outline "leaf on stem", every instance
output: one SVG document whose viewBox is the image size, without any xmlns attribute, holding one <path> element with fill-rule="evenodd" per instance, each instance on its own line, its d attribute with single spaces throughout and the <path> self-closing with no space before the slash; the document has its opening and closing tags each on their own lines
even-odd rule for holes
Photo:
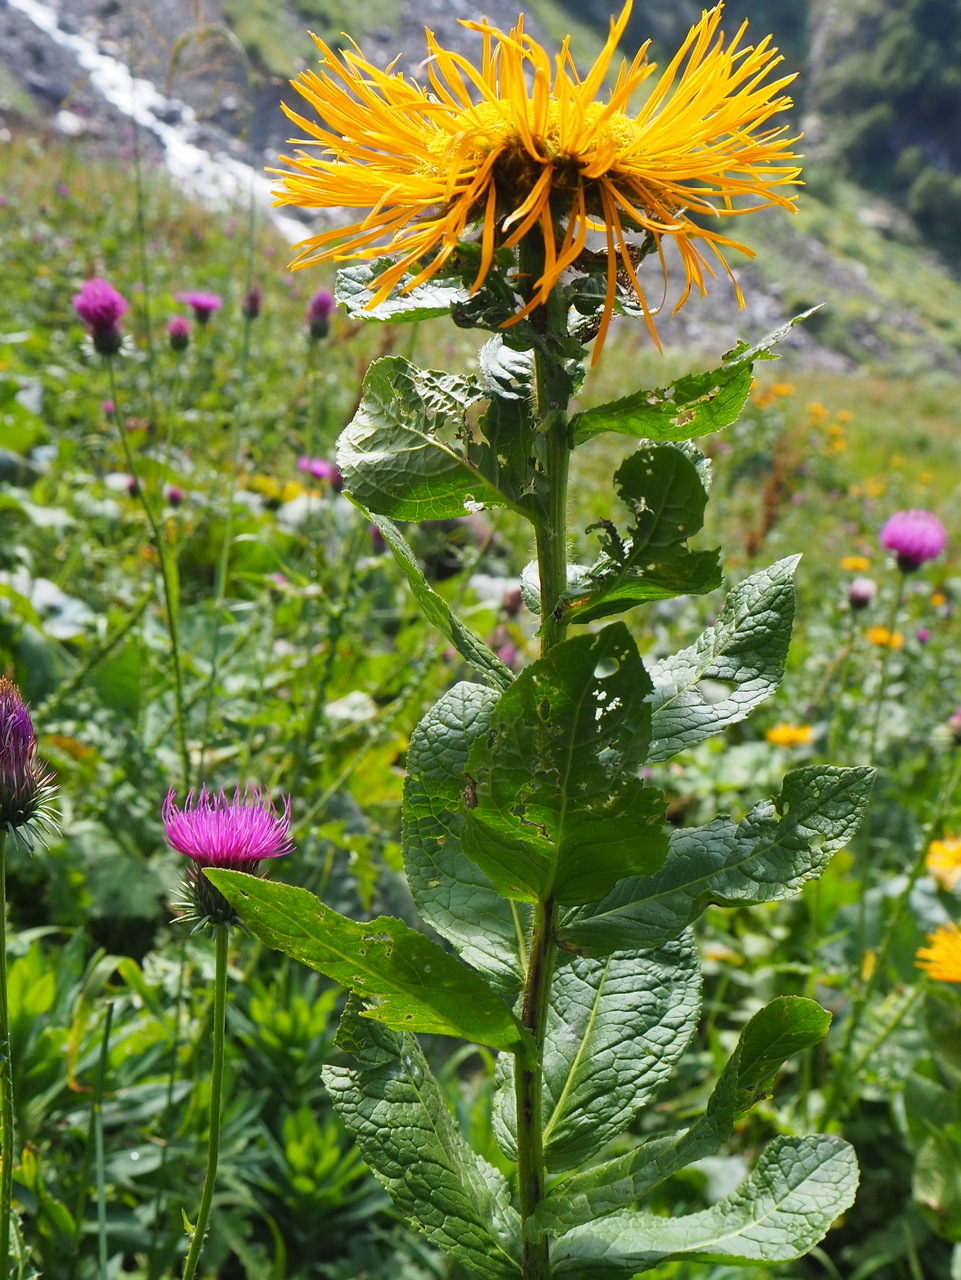
<svg viewBox="0 0 961 1280">
<path fill-rule="evenodd" d="M 752 383 L 754 362 L 759 359 L 774 359 L 769 350 L 786 335 L 794 325 L 812 313 L 809 309 L 752 346 L 742 342 L 726 354 L 720 367 L 708 372 L 685 375 L 669 387 L 641 391 L 575 415 L 571 424 L 576 446 L 602 432 L 610 431 L 656 441 L 677 441 L 695 439 L 722 429 L 736 421 L 747 399 Z"/>
<path fill-rule="evenodd" d="M 420 916 L 457 949 L 466 962 L 481 970 L 498 990 L 516 993 L 523 980 L 531 908 L 498 895 L 477 864 L 462 852 L 461 841 L 464 823 L 465 791 L 468 786 L 467 763 L 472 744 L 487 731 L 499 695 L 485 686 L 461 682 L 445 693 L 421 720 L 410 740 L 404 798 L 404 857 L 409 884 Z"/>
<path fill-rule="evenodd" d="M 792 771 L 784 779 L 781 794 L 775 801 L 762 801 L 738 824 L 723 816 L 702 827 L 672 831 L 668 856 L 657 873 L 622 880 L 603 898 L 564 920 L 558 934 L 563 944 L 600 956 L 614 950 L 651 950 L 680 935 L 711 903 L 732 906 L 782 900 L 794 894 L 807 880 L 819 877 L 832 855 L 854 837 L 869 802 L 875 771 L 868 767 L 847 768 L 813 765 Z"/>
<path fill-rule="evenodd" d="M 506 689 L 513 682 L 513 673 L 482 640 L 455 615 L 447 603 L 428 583 L 411 548 L 398 529 L 390 520 L 367 511 L 359 504 L 355 504 L 380 532 L 405 576 L 426 619 L 444 635 L 466 661 L 480 674 L 485 676 L 499 689 Z"/>
<path fill-rule="evenodd" d="M 795 601 L 793 577 L 800 556 L 791 556 L 749 577 L 731 590 L 714 625 L 706 630 L 693 645 L 652 665 L 650 672 L 654 687 L 650 763 L 666 760 L 747 716 L 751 710 L 776 690 L 782 677 L 793 624 Z"/>
<path fill-rule="evenodd" d="M 210 869 L 204 872 L 239 912 L 246 926 L 261 940 L 359 993 L 366 1000 L 364 1015 L 396 1029 L 457 1036 L 499 1049 L 514 1050 L 522 1043 L 523 1032 L 507 1007 L 476 972 L 397 918 L 378 917 L 368 922 L 355 922 L 332 910 L 307 890 L 234 871 Z"/>
<path fill-rule="evenodd" d="M 620 622 L 596 634 L 567 639 L 522 672 L 494 707 L 489 732 L 476 740 L 467 765 L 474 783 L 462 838 L 464 851 L 475 861 L 501 895 L 526 902 L 553 896 L 559 904 L 583 903 L 601 895 L 622 877 L 656 868 L 664 857 L 667 842 L 663 826 L 664 798 L 636 777 L 648 746 L 651 684 L 629 632 Z"/>
<path fill-rule="evenodd" d="M 770 1093 L 775 1077 L 788 1058 L 818 1043 L 826 1034 L 832 1018 L 816 1002 L 800 997 L 779 997 L 757 1012 L 744 1027 L 738 1043 L 714 1089 L 704 1114 L 686 1132 L 652 1138 L 632 1151 L 565 1180 L 551 1191 L 536 1213 L 538 1229 L 554 1236 L 630 1205 L 666 1179 L 673 1176 L 693 1162 L 718 1151 L 729 1140 L 737 1119 Z"/>
<path fill-rule="evenodd" d="M 653 954 L 616 953 L 600 961 L 568 956 L 557 966 L 551 987 L 544 1048 L 542 1105 L 545 1161 L 550 1172 L 578 1167 L 629 1126 L 637 1111 L 649 1103 L 685 1051 L 697 1027 L 700 1004 L 701 972 L 692 940 L 689 935 Z M 516 1158 L 516 1103 L 512 1079 L 505 1078 L 495 1108 L 495 1132 L 508 1157 Z"/>
<path fill-rule="evenodd" d="M 587 623 L 617 613 L 649 600 L 669 598 L 682 594 L 703 594 L 722 585 L 718 551 L 689 551 L 685 542 L 702 528 L 707 495 L 701 473 L 708 463 L 694 451 L 670 445 L 645 444 L 626 460 L 615 473 L 614 484 L 619 497 L 631 513 L 634 522 L 623 538 L 609 521 L 600 523 L 603 554 L 586 572 L 589 588 L 586 592 L 580 583 L 568 593 L 567 622 Z"/>
<path fill-rule="evenodd" d="M 455 1128 L 437 1084 L 414 1036 L 395 1033 L 359 1017 L 356 1004 L 349 1000 L 338 1034 L 338 1044 L 354 1059 L 351 1067 L 325 1066 L 322 1077 L 336 1109 L 355 1136 L 363 1156 L 404 1215 L 436 1245 L 484 1280 L 517 1280 L 520 1274 L 519 1219 L 510 1202 L 510 1192 L 504 1177 L 471 1149 Z"/>
<path fill-rule="evenodd" d="M 363 262 L 338 269 L 335 288 L 336 301 L 343 305 L 351 318 L 367 321 L 414 322 L 448 315 L 452 305 L 467 301 L 468 291 L 459 280 L 439 276 L 407 292 L 402 292 L 405 281 L 414 278 L 413 274 L 401 281 L 391 296 L 374 307 L 367 309 L 373 295 L 371 285 L 375 278 L 394 262 L 387 257 L 370 263 Z"/>
<path fill-rule="evenodd" d="M 552 1257 L 558 1272 L 571 1280 L 624 1280 L 669 1258 L 689 1258 L 727 1264 L 750 1264 L 789 1261 L 802 1257 L 821 1240 L 837 1217 L 852 1205 L 858 1186 L 858 1167 L 852 1147 L 838 1137 L 818 1136 L 775 1138 L 765 1149 L 748 1177 L 735 1192 L 709 1209 L 676 1219 L 625 1211 L 573 1229 L 557 1242 Z"/>
<path fill-rule="evenodd" d="M 468 408 L 487 395 L 479 381 L 420 368 L 401 357 L 391 356 L 373 362 L 365 375 L 361 406 L 338 440 L 337 457 L 347 490 L 362 507 L 400 521 L 462 517 L 482 505 L 506 505 L 509 499 L 480 472 L 472 450 L 471 434 L 466 418 Z"/>
</svg>

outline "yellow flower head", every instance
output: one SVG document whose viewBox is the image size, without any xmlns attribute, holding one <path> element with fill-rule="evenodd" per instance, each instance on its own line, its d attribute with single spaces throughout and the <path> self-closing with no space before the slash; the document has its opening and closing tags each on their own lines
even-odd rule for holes
<svg viewBox="0 0 961 1280">
<path fill-rule="evenodd" d="M 934 840 L 930 843 L 926 857 L 926 867 L 933 877 L 945 888 L 951 890 L 955 888 L 961 878 L 961 838 L 947 836 L 942 840 Z"/>
<path fill-rule="evenodd" d="M 745 26 L 728 42 L 719 28 L 722 4 L 704 13 L 637 109 L 631 97 L 654 72 L 645 43 L 630 63 L 622 60 L 613 90 L 598 98 L 631 12 L 632 0 L 627 1 L 594 65 L 581 77 L 565 39 L 553 65 L 546 51 L 524 31 L 522 14 L 509 34 L 483 22 L 461 22 L 484 38 L 479 66 L 440 45 L 427 30 L 429 89 L 367 62 L 357 47 L 337 53 L 319 39 L 320 73 L 306 71 L 292 84 L 323 120 L 311 121 L 285 107 L 288 117 L 308 135 L 294 142 L 321 150 L 281 158 L 293 171 L 283 171 L 276 202 L 310 208 L 349 208 L 365 211 L 355 222 L 300 242 L 294 269 L 325 261 L 395 257 L 392 265 L 376 277 L 371 307 L 384 300 L 410 271 L 409 290 L 440 272 L 468 231 L 480 228 L 480 262 L 471 291 L 484 284 L 497 246 L 516 247 L 531 232 L 543 239 L 544 271 L 521 286 L 527 300 L 517 319 L 544 302 L 567 268 L 577 262 L 593 230 L 607 239 L 607 285 L 595 361 L 613 314 L 618 274 L 633 287 L 656 341 L 653 318 L 636 273 L 641 251 L 627 239 L 629 231 L 647 235 L 659 251 L 666 284 L 662 239 L 673 239 L 683 263 L 687 282 L 677 308 L 714 273 L 706 249 L 730 276 L 723 249 L 751 250 L 704 225 L 704 219 L 741 214 L 776 203 L 793 210 L 798 173 L 786 126 L 764 129 L 771 117 L 793 105 L 782 92 L 792 75 L 764 82 L 781 59 L 767 37 L 755 46 L 741 46 Z"/>
<path fill-rule="evenodd" d="M 813 735 L 813 729 L 810 725 L 795 726 L 782 722 L 767 731 L 765 735 L 768 742 L 783 747 L 791 747 L 799 745 L 805 745 L 811 742 Z"/>
<path fill-rule="evenodd" d="M 877 625 L 869 628 L 865 633 L 867 641 L 871 644 L 881 647 L 889 647 L 893 649 L 900 649 L 904 643 L 903 633 L 889 630 L 886 626 Z"/>
<path fill-rule="evenodd" d="M 774 382 L 770 388 L 773 395 L 779 397 L 791 397 L 795 392 L 795 388 L 793 384 L 782 382 Z"/>
<path fill-rule="evenodd" d="M 916 956 L 916 964 L 935 979 L 950 982 L 961 982 L 961 929 L 953 922 L 937 928 L 934 934 L 928 936 L 929 945 L 918 949 Z"/>
<path fill-rule="evenodd" d="M 862 555 L 848 555 L 841 558 L 840 563 L 840 567 L 844 570 L 856 573 L 863 573 L 869 570 L 871 566 L 870 560 L 866 557 Z"/>
</svg>

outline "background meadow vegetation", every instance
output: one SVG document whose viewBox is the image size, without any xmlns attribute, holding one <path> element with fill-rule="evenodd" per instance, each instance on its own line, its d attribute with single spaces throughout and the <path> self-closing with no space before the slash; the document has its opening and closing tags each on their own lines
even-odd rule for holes
<svg viewBox="0 0 961 1280">
<path fill-rule="evenodd" d="M 208 942 L 171 918 L 181 867 L 163 842 L 159 805 L 168 789 L 255 782 L 292 795 L 296 853 L 273 870 L 356 918 L 387 912 L 413 918 L 398 852 L 406 743 L 424 708 L 469 670 L 425 624 L 392 558 L 331 479 L 314 476 L 303 460 L 332 458 L 334 440 L 355 411 L 368 362 L 392 351 L 444 370 L 469 368 L 478 341 L 437 321 L 410 328 L 358 325 L 335 313 L 328 336 L 311 342 L 304 316 L 312 292 L 333 280 L 286 273 L 286 244 L 243 209 L 213 211 L 186 201 L 157 170 L 140 174 L 30 129 L 0 147 L 0 238 L 5 272 L 0 342 L 0 666 L 29 698 L 43 756 L 57 772 L 64 833 L 31 855 L 8 844 L 15 1103 L 25 1152 L 15 1180 L 32 1267 L 55 1277 L 170 1275 L 204 1167 L 212 958 Z M 657 1107 L 677 1127 L 700 1105 L 744 1021 L 776 994 L 812 994 L 837 1016 L 827 1048 L 790 1063 L 775 1093 L 744 1120 L 727 1152 L 659 1188 L 653 1208 L 700 1207 L 726 1194 L 772 1135 L 815 1131 L 822 1119 L 852 999 L 867 999 L 833 1126 L 856 1145 L 863 1173 L 860 1199 L 809 1259 L 774 1269 L 785 1280 L 952 1280 L 961 1274 L 961 1005 L 956 986 L 922 980 L 913 957 L 929 931 L 961 913 L 957 881 L 935 880 L 918 861 L 931 835 L 961 835 L 961 800 L 949 799 L 943 832 L 925 829 L 935 799 L 960 750 L 948 722 L 961 700 L 957 625 L 961 443 L 956 377 L 921 354 L 929 335 L 957 352 L 961 287 L 911 243 L 864 225 L 862 196 L 838 177 L 805 199 L 804 226 L 857 264 L 876 290 L 916 309 L 917 330 L 903 333 L 813 268 L 784 281 L 789 311 L 828 301 L 808 324 L 858 369 L 830 374 L 787 358 L 764 364 L 742 421 L 706 443 L 715 474 L 702 546 L 722 545 L 729 587 L 775 559 L 802 552 L 795 633 L 782 690 L 748 720 L 658 770 L 675 825 L 693 825 L 720 811 L 740 818 L 797 763 L 861 764 L 871 757 L 875 718 L 881 775 L 866 829 L 796 901 L 706 913 L 697 930 L 708 979 L 699 1041 Z M 422 1280 L 463 1274 L 402 1226 L 325 1099 L 318 1070 L 332 1060 L 341 990 L 240 933 L 231 934 L 227 1113 L 206 1275 L 254 1280 Z M 517 577 L 532 553 L 518 524 L 501 515 L 406 530 L 436 587 L 516 669 L 533 656 L 535 621 L 517 601 Z M 460 1127 L 493 1164 L 507 1168 L 490 1130 L 490 1054 L 436 1038 L 426 1046 Z M 580 399 L 584 407 L 640 385 L 661 386 L 691 365 L 690 351 L 654 352 L 644 334 L 621 327 Z M 937 512 L 949 527 L 948 553 L 911 577 L 896 617 L 897 572 L 877 541 L 888 515 L 913 506 Z M 71 299 L 90 274 L 105 276 L 132 303 L 113 379 L 85 336 Z M 720 596 L 665 602 L 631 616 L 640 651 L 653 657 L 692 641 L 718 612 Z M 571 491 L 581 560 L 615 501 L 601 485 L 619 446 L 598 442 L 577 470 Z M 224 305 L 201 327 L 175 295 L 190 288 L 217 292 Z M 666 1263 L 652 1275 L 733 1280 L 731 1268 Z M 847 603 L 851 579 L 869 574 L 879 595 L 857 614 Z M 193 324 L 187 351 L 172 351 L 164 327 L 178 313 Z M 750 229 L 768 240 L 760 271 L 775 271 L 781 230 Z M 870 330 L 888 344 L 874 363 L 857 335 Z M 723 348 L 703 349 L 704 367 L 717 364 Z"/>
</svg>

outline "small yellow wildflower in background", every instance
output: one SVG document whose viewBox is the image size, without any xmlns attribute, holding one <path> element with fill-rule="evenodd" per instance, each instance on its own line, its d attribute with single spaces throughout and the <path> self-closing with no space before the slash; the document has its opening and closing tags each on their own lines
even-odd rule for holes
<svg viewBox="0 0 961 1280">
<path fill-rule="evenodd" d="M 813 729 L 811 725 L 794 726 L 783 721 L 767 731 L 765 735 L 768 742 L 783 747 L 790 747 L 809 744 L 813 737 Z"/>
<path fill-rule="evenodd" d="M 868 571 L 871 566 L 871 561 L 866 557 L 862 555 L 848 555 L 841 558 L 840 562 L 840 566 L 843 570 L 856 573 L 862 573 Z"/>
<path fill-rule="evenodd" d="M 893 455 L 890 459 L 889 465 L 895 469 L 901 469 L 905 464 L 905 459 L 899 455 Z"/>
<path fill-rule="evenodd" d="M 961 837 L 947 836 L 941 840 L 934 840 L 930 843 L 926 857 L 926 867 L 933 877 L 946 889 L 953 890 L 961 879 Z"/>
<path fill-rule="evenodd" d="M 881 647 L 889 647 L 893 649 L 900 649 L 904 643 L 904 634 L 898 631 L 891 631 L 885 626 L 876 625 L 869 628 L 865 633 L 867 641 L 871 644 Z"/>
<path fill-rule="evenodd" d="M 811 402 L 806 406 L 808 415 L 814 423 L 819 423 L 825 421 L 829 415 L 829 413 L 825 406 L 819 402 Z"/>
<path fill-rule="evenodd" d="M 835 454 L 845 452 L 848 448 L 847 443 L 844 439 L 836 438 L 831 440 L 826 449 L 827 454 Z"/>
<path fill-rule="evenodd" d="M 770 389 L 772 394 L 776 397 L 789 397 L 795 393 L 795 385 L 784 382 L 774 382 Z"/>
<path fill-rule="evenodd" d="M 852 412 L 847 410 L 838 410 L 836 413 L 836 417 L 839 423 L 850 423 L 853 419 L 854 416 Z"/>
<path fill-rule="evenodd" d="M 918 474 L 918 482 L 923 485 L 927 485 L 933 482 L 933 474 L 926 471 Z"/>
<path fill-rule="evenodd" d="M 923 969 L 934 979 L 950 982 L 961 982 L 961 931 L 954 922 L 939 927 L 934 933 L 928 936 L 928 946 L 919 948 L 916 954 L 916 965 Z"/>
<path fill-rule="evenodd" d="M 775 402 L 776 398 L 772 390 L 759 390 L 752 394 L 752 401 L 756 407 L 763 409 L 768 407 Z"/>
<path fill-rule="evenodd" d="M 767 37 L 754 46 L 741 46 L 746 24 L 727 43 L 720 27 L 722 5 L 704 12 L 636 111 L 630 99 L 655 70 L 643 45 L 629 64 L 623 60 L 608 99 L 597 99 L 632 11 L 627 1 L 594 65 L 583 76 L 576 70 L 567 37 L 555 59 L 524 31 L 522 15 L 509 34 L 484 22 L 460 20 L 484 39 L 479 66 L 438 44 L 432 32 L 426 31 L 428 89 L 368 62 L 356 47 L 338 52 L 314 36 L 321 53 L 320 75 L 308 69 L 292 84 L 321 119 L 311 121 L 285 107 L 286 114 L 308 136 L 294 141 L 320 150 L 281 158 L 289 167 L 275 193 L 277 204 L 362 210 L 357 220 L 300 242 L 294 269 L 332 260 L 371 260 L 390 254 L 396 260 L 374 280 L 372 306 L 384 300 L 410 270 L 408 290 L 442 270 L 467 233 L 478 227 L 480 260 L 471 291 L 484 284 L 498 247 L 514 248 L 531 233 L 543 240 L 544 269 L 526 288 L 527 303 L 514 320 L 544 303 L 562 275 L 580 257 L 593 230 L 607 238 L 607 286 L 595 360 L 613 315 L 618 272 L 632 284 L 656 341 L 651 311 L 637 275 L 638 247 L 627 239 L 632 232 L 653 239 L 666 281 L 662 239 L 672 239 L 682 259 L 686 282 L 676 310 L 696 287 L 703 294 L 715 263 L 731 275 L 723 250 L 753 251 L 713 229 L 716 220 L 775 204 L 793 210 L 799 173 L 786 125 L 766 129 L 767 121 L 793 104 L 782 92 L 793 75 L 764 82 L 781 60 Z"/>
<path fill-rule="evenodd" d="M 877 498 L 884 496 L 887 491 L 887 481 L 881 477 L 869 476 L 864 482 L 865 491 L 868 497 Z"/>
<path fill-rule="evenodd" d="M 947 597 L 942 591 L 935 591 L 930 598 L 930 604 L 934 607 L 939 607 L 947 603 Z"/>
</svg>

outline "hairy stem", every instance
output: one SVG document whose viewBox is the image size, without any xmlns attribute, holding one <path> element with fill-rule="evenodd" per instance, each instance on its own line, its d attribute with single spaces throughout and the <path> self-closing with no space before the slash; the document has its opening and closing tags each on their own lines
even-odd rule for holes
<svg viewBox="0 0 961 1280">
<path fill-rule="evenodd" d="M 207 1160 L 201 1201 L 183 1273 L 183 1280 L 192 1280 L 196 1272 L 208 1227 L 219 1158 L 224 1058 L 228 941 L 228 926 L 219 925 L 215 927 L 215 965 L 213 1019 L 213 1055 L 210 1088 Z"/>
<path fill-rule="evenodd" d="M 13 1087 L 9 1021 L 6 957 L 6 882 L 5 854 L 6 832 L 0 828 L 0 1132 L 3 1136 L 0 1151 L 0 1267 L 5 1275 L 9 1264 L 13 1166 L 15 1149 Z"/>
</svg>

